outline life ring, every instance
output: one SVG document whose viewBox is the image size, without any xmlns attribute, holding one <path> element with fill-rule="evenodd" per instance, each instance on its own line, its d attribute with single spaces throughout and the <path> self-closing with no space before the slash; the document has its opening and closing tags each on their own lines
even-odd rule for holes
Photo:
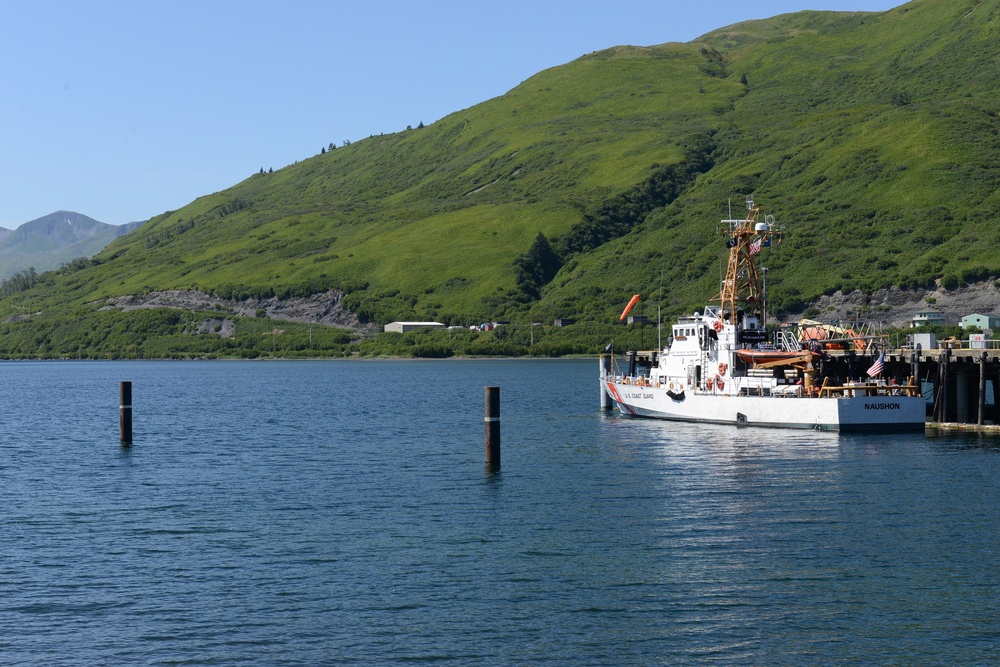
<svg viewBox="0 0 1000 667">
<path fill-rule="evenodd" d="M 725 363 L 720 363 L 718 367 L 718 374 L 721 375 L 725 375 L 725 374 L 728 369 L 728 365 Z"/>
<path fill-rule="evenodd" d="M 723 327 L 723 325 L 721 321 L 717 320 L 713 323 L 713 328 L 717 333 L 722 331 Z"/>
<path fill-rule="evenodd" d="M 722 378 L 718 376 L 716 376 L 715 381 L 717 387 L 720 391 L 724 389 L 725 384 Z"/>
<path fill-rule="evenodd" d="M 711 391 L 713 388 L 714 379 L 710 377 L 706 379 L 706 386 L 707 390 Z"/>
</svg>

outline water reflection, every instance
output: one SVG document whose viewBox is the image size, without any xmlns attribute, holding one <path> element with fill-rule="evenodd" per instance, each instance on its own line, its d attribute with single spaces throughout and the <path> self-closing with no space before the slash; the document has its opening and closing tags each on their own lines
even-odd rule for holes
<svg viewBox="0 0 1000 667">
<path fill-rule="evenodd" d="M 927 433 L 927 440 L 939 451 L 945 452 L 950 451 L 957 451 L 980 450 L 990 453 L 1000 452 L 1000 434 L 953 431 L 934 431 Z"/>
<path fill-rule="evenodd" d="M 905 654 L 909 664 L 989 664 L 998 636 L 1000 553 L 995 548 L 1000 460 L 995 439 L 972 436 L 874 436 L 701 425 L 625 418 L 597 411 L 592 361 L 580 362 L 377 362 L 373 363 L 57 365 L 5 368 L 16 391 L 0 428 L 5 448 L 0 470 L 5 556 L 0 592 L 18 617 L 1 626 L 7 662 L 35 665 L 44 644 L 48 663 L 218 662 L 223 654 L 244 665 L 433 660 L 441 664 L 823 664 L 890 663 Z M 483 388 L 502 386 L 503 473 L 489 475 L 484 467 Z M 136 379 L 136 446 L 117 448 L 117 381 Z M 57 418 L 38 419 L 31 407 L 42 394 L 64 408 Z M 131 640 L 111 660 L 103 638 L 115 627 Z M 66 605 L 99 596 L 93 614 Z M 209 636 L 219 639 L 210 651 L 190 637 Z M 53 623 L 52 608 L 71 610 Z"/>
</svg>

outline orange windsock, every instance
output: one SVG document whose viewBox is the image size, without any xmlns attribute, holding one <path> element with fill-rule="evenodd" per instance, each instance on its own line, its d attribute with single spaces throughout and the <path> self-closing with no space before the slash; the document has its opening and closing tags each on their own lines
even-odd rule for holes
<svg viewBox="0 0 1000 667">
<path fill-rule="evenodd" d="M 640 295 L 636 293 L 631 299 L 623 311 L 620 317 L 620 321 L 624 320 L 631 309 L 640 299 Z"/>
</svg>

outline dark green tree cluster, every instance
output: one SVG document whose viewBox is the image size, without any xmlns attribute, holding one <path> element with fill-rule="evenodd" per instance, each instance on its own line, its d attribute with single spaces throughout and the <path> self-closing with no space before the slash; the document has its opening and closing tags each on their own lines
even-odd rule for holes
<svg viewBox="0 0 1000 667">
<path fill-rule="evenodd" d="M 236 198 L 228 202 L 219 206 L 218 211 L 220 217 L 226 217 L 233 214 L 253 207 L 256 203 L 253 199 L 240 198 Z"/>
<path fill-rule="evenodd" d="M 69 274 L 81 270 L 90 266 L 96 266 L 101 262 L 93 261 L 86 257 L 77 257 L 65 263 L 58 269 L 60 273 Z"/>
<path fill-rule="evenodd" d="M 34 286 L 38 279 L 38 275 L 34 267 L 30 268 L 15 274 L 4 280 L 0 285 L 0 296 L 9 296 L 13 294 L 27 290 Z"/>
<path fill-rule="evenodd" d="M 529 250 L 514 259 L 517 289 L 488 297 L 483 302 L 489 312 L 503 312 L 509 314 L 523 309 L 527 304 L 540 298 L 542 290 L 557 274 L 565 262 L 575 254 L 589 251 L 630 232 L 643 222 L 650 213 L 671 203 L 690 187 L 698 175 L 707 171 L 713 166 L 713 154 L 717 147 L 712 133 L 691 136 L 686 146 L 683 159 L 677 164 L 658 167 L 650 177 L 635 187 L 603 203 L 584 215 L 584 220 L 573 227 L 567 235 L 550 242 L 540 231 Z"/>
<path fill-rule="evenodd" d="M 149 249 L 171 241 L 180 235 L 194 228 L 196 223 L 193 217 L 188 219 L 179 221 L 170 226 L 164 226 L 159 231 L 149 233 L 144 242 L 145 247 Z"/>
<path fill-rule="evenodd" d="M 543 233 L 539 232 L 529 250 L 515 259 L 514 264 L 517 271 L 516 280 L 517 286 L 525 293 L 535 299 L 539 298 L 541 289 L 553 279 L 562 266 L 562 260 L 552 248 L 550 243 Z"/>
<path fill-rule="evenodd" d="M 644 220 L 648 214 L 671 203 L 693 184 L 698 175 L 707 171 L 713 166 L 714 138 L 710 133 L 693 137 L 686 148 L 683 160 L 676 164 L 660 167 L 647 179 L 634 188 L 611 199 L 585 215 L 583 221 L 574 226 L 567 236 L 555 243 L 559 254 L 565 259 L 578 252 L 587 252 L 609 241 L 627 234 Z"/>
</svg>

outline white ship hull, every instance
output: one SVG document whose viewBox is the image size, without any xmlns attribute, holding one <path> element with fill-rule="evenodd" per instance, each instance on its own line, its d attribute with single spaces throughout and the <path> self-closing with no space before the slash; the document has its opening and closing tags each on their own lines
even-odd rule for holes
<svg viewBox="0 0 1000 667">
<path fill-rule="evenodd" d="M 829 431 L 919 431 L 924 429 L 926 401 L 923 397 L 886 395 L 818 398 L 813 397 L 743 396 L 694 391 L 674 392 L 672 398 L 666 387 L 638 386 L 604 378 L 602 385 L 623 414 L 680 421 L 767 427 L 810 429 Z"/>
</svg>

